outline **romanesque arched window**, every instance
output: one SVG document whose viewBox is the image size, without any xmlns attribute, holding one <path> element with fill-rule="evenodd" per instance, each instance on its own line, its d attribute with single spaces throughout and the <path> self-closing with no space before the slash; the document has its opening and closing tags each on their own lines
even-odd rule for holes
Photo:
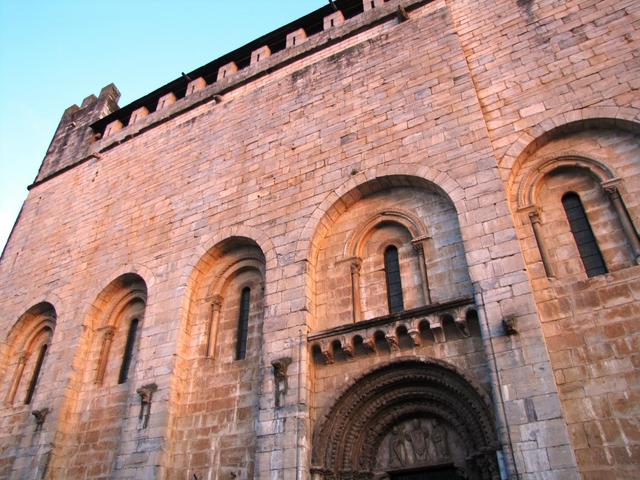
<svg viewBox="0 0 640 480">
<path fill-rule="evenodd" d="M 236 349 L 236 360 L 240 360 L 245 358 L 247 349 L 248 327 L 249 321 L 250 301 L 251 291 L 249 287 L 245 287 L 242 291 L 241 295 L 238 322 Z"/>
<path fill-rule="evenodd" d="M 129 326 L 127 337 L 120 370 L 118 383 L 121 384 L 127 381 L 134 350 L 139 322 L 139 318 L 133 318 Z"/>
<path fill-rule="evenodd" d="M 400 271 L 399 257 L 397 247 L 390 245 L 385 249 L 384 256 L 385 274 L 386 278 L 387 296 L 389 309 L 389 313 L 399 312 L 404 310 L 404 305 Z"/>
<path fill-rule="evenodd" d="M 562 198 L 562 203 L 577 247 L 588 278 L 606 273 L 608 272 L 602 255 L 581 201 L 579 195 L 574 192 L 568 192 Z"/>
</svg>

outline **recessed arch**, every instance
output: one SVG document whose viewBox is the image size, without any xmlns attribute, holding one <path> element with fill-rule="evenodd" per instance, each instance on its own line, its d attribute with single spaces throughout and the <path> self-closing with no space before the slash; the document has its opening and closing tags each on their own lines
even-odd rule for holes
<svg viewBox="0 0 640 480">
<path fill-rule="evenodd" d="M 495 456 L 498 444 L 489 397 L 466 376 L 453 366 L 439 360 L 410 358 L 397 360 L 367 373 L 355 381 L 342 393 L 326 415 L 324 421 L 315 428 L 312 460 L 313 468 L 328 478 L 351 478 L 358 475 L 373 477 L 386 474 L 402 465 L 384 460 L 386 450 L 380 448 L 402 425 L 429 422 L 431 428 L 445 428 L 458 444 L 459 455 L 451 455 L 451 461 L 471 479 L 498 479 L 499 474 Z"/>
<path fill-rule="evenodd" d="M 538 161 L 535 165 L 531 166 L 529 171 L 519 184 L 517 197 L 518 205 L 518 209 L 527 208 L 539 204 L 538 194 L 540 184 L 545 177 L 555 171 L 562 169 L 576 168 L 586 171 L 596 179 L 600 183 L 616 178 L 614 171 L 604 162 L 575 153 L 566 152 L 561 154 L 546 157 Z"/>
<path fill-rule="evenodd" d="M 376 213 L 368 220 L 364 222 L 354 231 L 349 239 L 345 244 L 344 257 L 361 257 L 363 244 L 370 232 L 379 225 L 385 223 L 395 223 L 400 225 L 408 230 L 414 240 L 428 235 L 426 226 L 422 220 L 412 213 L 404 210 L 396 209 L 386 209 Z"/>
<path fill-rule="evenodd" d="M 3 363 L 9 366 L 9 375 L 6 376 L 8 383 L 4 385 L 6 393 L 5 399 L 7 404 L 12 405 L 24 394 L 24 403 L 30 403 L 37 385 L 39 381 L 45 353 L 51 343 L 56 325 L 57 317 L 55 309 L 51 303 L 41 302 L 28 309 L 16 322 L 10 330 L 6 338 L 8 350 L 2 359 Z M 28 382 L 28 391 L 24 390 Z"/>
<path fill-rule="evenodd" d="M 587 130 L 617 130 L 631 133 L 640 136 L 640 111 L 632 108 L 619 109 L 617 118 L 611 117 L 611 109 L 607 107 L 592 107 L 580 110 L 563 113 L 535 125 L 520 134 L 511 144 L 499 162 L 500 169 L 505 172 L 504 179 L 507 183 L 507 191 L 512 191 L 520 170 L 528 158 L 535 152 L 554 140 L 567 135 Z"/>
<path fill-rule="evenodd" d="M 466 220 L 464 214 L 467 210 L 464 189 L 452 178 L 445 173 L 423 165 L 408 164 L 378 167 L 368 172 L 362 172 L 348 180 L 338 188 L 329 193 L 308 219 L 298 239 L 296 246 L 296 261 L 309 260 L 312 264 L 316 260 L 318 249 L 318 240 L 326 234 L 331 226 L 332 220 L 341 214 L 358 201 L 374 192 L 396 187 L 410 187 L 425 188 L 438 193 L 452 203 L 462 227 Z"/>
</svg>

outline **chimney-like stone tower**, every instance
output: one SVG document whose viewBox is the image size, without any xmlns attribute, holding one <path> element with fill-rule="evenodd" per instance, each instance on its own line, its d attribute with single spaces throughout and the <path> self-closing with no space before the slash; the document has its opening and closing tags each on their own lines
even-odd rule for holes
<svg viewBox="0 0 640 480">
<path fill-rule="evenodd" d="M 65 110 L 45 156 L 35 181 L 38 182 L 50 176 L 59 171 L 77 163 L 89 154 L 90 147 L 94 140 L 94 134 L 90 126 L 94 122 L 118 109 L 118 100 L 121 94 L 114 84 L 109 84 L 102 89 L 98 97 L 92 94 L 84 99 L 80 107 L 74 104 Z"/>
</svg>

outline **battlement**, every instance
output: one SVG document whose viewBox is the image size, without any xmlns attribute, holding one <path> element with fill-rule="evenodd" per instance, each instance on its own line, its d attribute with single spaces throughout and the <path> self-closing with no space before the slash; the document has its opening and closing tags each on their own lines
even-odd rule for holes
<svg viewBox="0 0 640 480">
<path fill-rule="evenodd" d="M 90 158 L 92 154 L 103 150 L 113 143 L 120 143 L 119 132 L 124 140 L 187 109 L 212 100 L 219 102 L 223 94 L 252 80 L 345 38 L 393 17 L 402 22 L 408 18 L 408 12 L 433 0 L 331 0 L 327 5 L 307 15 L 245 45 L 189 73 L 182 73 L 180 77 L 143 97 L 121 108 L 116 104 L 120 94 L 113 84 L 105 87 L 98 97 L 91 95 L 82 102 L 81 107 L 74 105 L 66 110 L 45 157 L 35 182 L 32 187 L 65 170 Z"/>
<path fill-rule="evenodd" d="M 402 21 L 406 12 L 403 4 L 408 8 L 429 2 L 424 1 L 376 0 L 337 0 L 293 22 L 247 44 L 189 73 L 184 73 L 177 79 L 103 118 L 95 122 L 91 127 L 99 138 L 107 137 L 139 121 L 141 109 L 148 115 L 165 109 L 171 104 L 209 86 L 216 85 L 232 86 L 240 74 L 247 70 L 259 70 L 271 68 L 280 61 L 284 61 L 288 50 L 298 49 L 305 43 L 322 33 L 335 29 L 366 14 L 365 23 L 376 20 L 378 12 L 384 9 L 387 14 L 398 14 Z M 166 96 L 173 96 L 168 104 Z M 330 34 L 326 40 L 332 40 Z"/>
<path fill-rule="evenodd" d="M 91 146 L 95 140 L 94 134 L 91 125 L 99 119 L 108 115 L 118 110 L 118 101 L 120 93 L 114 84 L 109 84 L 103 88 L 97 97 L 93 94 L 86 97 L 79 107 L 75 104 L 65 110 L 48 149 L 36 178 L 36 182 L 42 181 L 55 173 L 70 167 L 88 155 Z"/>
</svg>

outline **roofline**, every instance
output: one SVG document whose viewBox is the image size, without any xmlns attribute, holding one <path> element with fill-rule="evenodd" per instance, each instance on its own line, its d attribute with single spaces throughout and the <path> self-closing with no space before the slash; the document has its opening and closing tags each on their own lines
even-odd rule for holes
<svg viewBox="0 0 640 480">
<path fill-rule="evenodd" d="M 146 107 L 150 112 L 155 111 L 159 97 L 173 92 L 177 98 L 182 98 L 185 94 L 189 79 L 203 78 L 209 83 L 215 82 L 219 68 L 233 61 L 241 68 L 247 65 L 253 51 L 258 48 L 267 45 L 273 53 L 285 49 L 286 34 L 302 28 L 310 35 L 322 31 L 324 17 L 334 12 L 334 7 L 341 11 L 347 20 L 363 12 L 362 0 L 334 0 L 334 1 L 302 17 L 256 39 L 198 68 L 186 74 L 187 78 L 181 76 L 159 88 L 100 119 L 90 125 L 94 132 L 103 133 L 107 125 L 116 120 L 120 120 L 125 126 L 132 112 L 141 107 Z"/>
</svg>

